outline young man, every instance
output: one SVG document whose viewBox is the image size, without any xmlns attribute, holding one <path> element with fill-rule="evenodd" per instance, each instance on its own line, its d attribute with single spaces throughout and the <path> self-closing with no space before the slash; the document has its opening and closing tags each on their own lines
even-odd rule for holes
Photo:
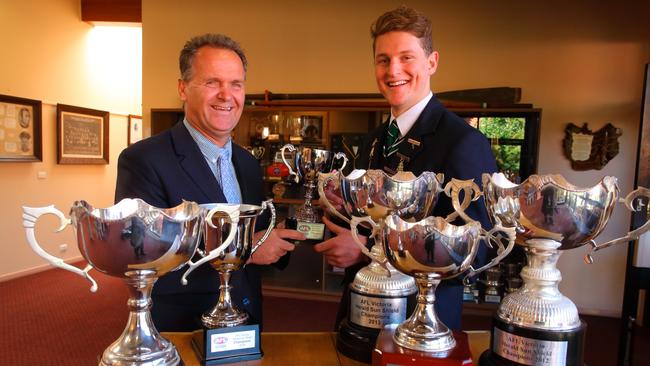
<svg viewBox="0 0 650 366">
<path fill-rule="evenodd" d="M 152 205 L 163 208 L 176 206 L 184 200 L 206 203 L 230 202 L 260 205 L 263 199 L 261 170 L 258 161 L 246 150 L 232 142 L 230 136 L 239 121 L 244 107 L 246 58 L 238 43 L 225 35 L 208 34 L 193 38 L 186 43 L 179 57 L 181 76 L 178 82 L 178 92 L 184 104 L 185 120 L 166 131 L 131 146 L 120 153 L 115 202 L 127 197 L 140 198 Z M 219 292 L 219 275 L 210 265 L 202 265 L 189 276 L 188 286 L 182 286 L 180 281 L 184 267 L 157 280 L 152 292 L 153 303 L 152 318 L 159 331 L 189 331 L 201 328 L 200 315 L 216 304 Z M 250 314 L 250 323 L 262 323 L 261 286 L 259 267 L 248 264 L 244 269 L 234 272 L 231 278 L 233 303 Z M 263 245 L 252 256 L 249 263 L 260 265 L 275 263 L 295 246 L 284 239 L 304 239 L 304 235 L 294 230 L 274 229 Z M 265 228 L 263 220 L 258 220 L 259 228 Z M 255 238 L 262 236 L 260 231 Z"/>
<path fill-rule="evenodd" d="M 356 167 L 362 169 L 382 169 L 391 174 L 400 169 L 411 172 L 417 176 L 424 171 L 443 173 L 446 184 L 451 178 L 472 179 L 480 185 L 482 173 L 496 172 L 496 164 L 489 144 L 485 136 L 445 108 L 431 93 L 430 78 L 435 72 L 438 64 L 438 53 L 433 50 L 430 20 L 424 15 L 411 8 L 403 6 L 379 16 L 371 29 L 373 46 L 376 82 L 379 90 L 391 106 L 390 119 L 368 134 Z M 351 282 L 358 270 L 367 264 L 367 260 L 351 239 L 349 230 L 341 227 L 324 218 L 325 225 L 338 236 L 315 246 L 315 250 L 322 253 L 331 265 L 346 268 L 346 283 Z M 459 279 L 441 282 L 436 292 L 436 310 L 439 318 L 452 329 L 461 329 L 462 297 L 462 284 Z M 466 213 L 487 227 L 491 225 L 482 201 L 471 203 Z M 431 215 L 445 217 L 453 210 L 450 200 L 442 193 Z M 337 323 L 347 315 L 348 290 L 341 301 Z"/>
</svg>

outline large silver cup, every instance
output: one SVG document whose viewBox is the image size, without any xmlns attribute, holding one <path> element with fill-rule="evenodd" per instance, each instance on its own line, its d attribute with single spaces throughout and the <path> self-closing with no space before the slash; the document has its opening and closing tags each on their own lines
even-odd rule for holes
<svg viewBox="0 0 650 366">
<path fill-rule="evenodd" d="M 23 225 L 26 231 L 27 241 L 34 251 L 53 265 L 80 275 L 92 283 L 91 291 L 96 292 L 97 284 L 88 272 L 93 268 L 105 274 L 125 279 L 129 292 L 128 305 L 130 312 L 127 324 L 121 336 L 104 351 L 100 365 L 178 365 L 182 363 L 174 345 L 159 334 L 152 321 L 149 310 L 152 304 L 150 293 L 153 285 L 157 278 L 184 265 L 191 257 L 197 247 L 202 217 L 200 207 L 195 202 L 185 202 L 173 208 L 163 209 L 154 207 L 139 199 L 125 199 L 110 208 L 94 208 L 85 201 L 76 201 L 72 206 L 69 219 L 60 211 L 53 206 L 39 207 L 23 207 Z M 79 250 L 88 263 L 83 270 L 65 263 L 63 260 L 44 251 L 35 238 L 35 224 L 41 215 L 52 214 L 58 217 L 61 225 L 59 231 L 71 224 L 75 230 Z"/>
<path fill-rule="evenodd" d="M 203 226 L 205 250 L 209 253 L 196 262 L 190 262 L 188 270 L 182 275 L 182 283 L 187 284 L 187 277 L 194 269 L 207 262 L 219 273 L 220 285 L 219 299 L 217 305 L 202 316 L 202 324 L 209 329 L 238 326 L 246 324 L 249 316 L 246 312 L 239 309 L 232 302 L 230 292 L 232 287 L 229 283 L 232 272 L 240 269 L 269 236 L 275 224 L 276 215 L 272 200 L 262 202 L 261 206 L 246 204 L 201 204 L 201 208 L 207 213 L 205 222 Z M 270 223 L 262 237 L 255 243 L 253 239 L 255 228 L 256 219 L 266 209 L 270 210 L 271 217 Z M 237 220 L 233 220 L 233 215 L 224 214 L 236 211 Z M 230 240 L 229 235 L 233 235 L 234 239 Z"/>
<path fill-rule="evenodd" d="M 612 245 L 636 239 L 650 228 L 650 222 L 620 238 L 598 245 L 594 240 L 604 229 L 619 198 L 619 191 L 616 178 L 608 176 L 592 187 L 582 188 L 572 185 L 560 175 L 533 175 L 521 184 L 514 184 L 501 174 L 486 175 L 482 177 L 487 208 L 495 222 L 507 227 L 515 228 L 517 232 L 517 243 L 523 246 L 528 262 L 521 272 L 524 285 L 518 290 L 506 296 L 498 309 L 495 324 L 502 324 L 493 328 L 493 343 L 492 352 L 511 361 L 528 364 L 540 361 L 534 355 L 541 354 L 559 364 L 582 363 L 582 346 L 563 345 L 556 338 L 571 336 L 570 342 L 584 342 L 584 328 L 574 303 L 559 291 L 558 286 L 562 276 L 556 265 L 562 251 L 588 245 L 592 246 L 590 253 L 584 257 L 589 264 L 593 261 L 591 253 Z M 629 210 L 636 210 L 634 203 L 639 196 L 650 197 L 650 191 L 645 188 L 638 188 L 621 200 Z M 527 345 L 522 352 L 512 352 L 512 339 L 521 338 L 522 329 L 528 330 L 529 341 L 522 343 Z M 572 348 L 580 350 L 571 353 Z M 547 352 L 540 352 L 542 348 Z"/>
<path fill-rule="evenodd" d="M 380 223 L 391 214 L 395 214 L 407 220 L 421 220 L 434 206 L 441 191 L 442 176 L 429 172 L 423 172 L 418 178 L 409 173 L 391 177 L 381 170 L 354 170 L 347 177 L 340 173 L 322 174 L 319 180 L 319 191 L 321 200 L 331 213 L 349 223 L 353 232 L 357 232 L 357 225 L 361 224 L 372 230 L 374 244 L 369 251 L 356 236 L 356 241 L 363 253 L 371 258 L 371 263 L 359 270 L 350 286 L 349 318 L 341 324 L 337 338 L 337 348 L 348 356 L 361 361 L 369 362 L 379 332 L 385 325 L 402 323 L 409 314 L 417 288 L 414 279 L 398 271 L 386 260 L 382 245 L 383 236 L 379 235 Z M 335 207 L 329 200 L 340 202 L 342 207 Z"/>
<path fill-rule="evenodd" d="M 334 161 L 338 159 L 342 159 L 342 163 L 338 170 L 343 170 L 348 160 L 345 154 L 341 152 L 333 153 L 327 150 L 323 150 L 309 147 L 302 147 L 298 149 L 291 144 L 286 144 L 281 149 L 281 154 L 284 164 L 288 167 L 290 174 L 294 177 L 294 181 L 298 183 L 302 180 L 305 187 L 305 201 L 303 205 L 296 209 L 296 219 L 308 223 L 320 223 L 320 214 L 316 211 L 312 205 L 313 193 L 317 183 L 319 174 L 332 172 L 331 171 L 337 169 L 334 165 Z M 294 152 L 293 159 L 293 164 L 289 163 L 285 157 L 285 151 Z"/>
</svg>

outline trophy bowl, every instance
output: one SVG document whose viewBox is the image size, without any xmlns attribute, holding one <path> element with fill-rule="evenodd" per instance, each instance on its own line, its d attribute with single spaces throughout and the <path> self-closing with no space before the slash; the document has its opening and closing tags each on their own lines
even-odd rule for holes
<svg viewBox="0 0 650 366">
<path fill-rule="evenodd" d="M 232 287 L 229 283 L 232 272 L 241 269 L 251 256 L 269 236 L 275 224 L 275 210 L 271 200 L 262 202 L 261 206 L 246 204 L 201 204 L 200 207 L 207 212 L 203 230 L 205 249 L 210 254 L 195 262 L 188 262 L 189 267 L 182 277 L 182 283 L 187 283 L 186 277 L 197 267 L 207 262 L 219 273 L 220 281 L 220 291 L 218 303 L 214 308 L 203 314 L 202 323 L 208 329 L 233 327 L 246 324 L 249 317 L 247 313 L 239 309 L 232 303 L 230 292 Z M 257 216 L 262 214 L 265 209 L 271 210 L 271 221 L 263 236 L 255 244 L 253 238 Z M 236 210 L 238 219 L 234 220 L 232 215 L 228 215 L 232 210 Z M 229 240 L 230 234 L 234 236 L 232 240 Z"/>
<path fill-rule="evenodd" d="M 94 268 L 103 273 L 125 279 L 129 292 L 128 306 L 130 313 L 126 327 L 121 336 L 104 351 L 100 365 L 178 365 L 182 362 L 173 344 L 160 335 L 153 324 L 149 311 L 152 303 L 150 295 L 152 287 L 157 278 L 184 265 L 191 257 L 197 248 L 202 216 L 200 207 L 195 202 L 185 202 L 173 208 L 166 209 L 156 208 L 139 199 L 124 199 L 110 208 L 94 208 L 85 201 L 75 201 L 70 210 L 70 218 L 66 219 L 63 213 L 53 206 L 39 207 L 23 207 L 23 220 L 28 242 L 34 251 L 53 265 L 70 271 L 88 279 L 92 283 L 91 291 L 95 292 L 98 286 L 88 272 Z M 35 224 L 39 217 L 46 214 L 57 215 L 61 224 L 60 231 L 70 224 L 75 230 L 79 251 L 89 264 L 83 270 L 65 263 L 62 259 L 55 257 L 44 251 L 35 239 Z"/>
<path fill-rule="evenodd" d="M 515 227 L 519 240 L 538 239 L 551 239 L 560 243 L 560 250 L 572 249 L 588 243 L 602 232 L 618 200 L 619 191 L 615 177 L 607 176 L 591 188 L 579 188 L 569 183 L 560 175 L 533 175 L 517 186 L 512 183 L 501 173 L 493 175 L 484 175 L 484 193 L 488 210 L 495 219 L 505 225 Z"/>
<path fill-rule="evenodd" d="M 456 343 L 450 329 L 439 320 L 434 309 L 435 290 L 440 281 L 455 277 L 469 270 L 478 250 L 481 236 L 481 225 L 477 222 L 470 222 L 462 226 L 457 226 L 449 223 L 440 217 L 429 217 L 416 222 L 408 222 L 396 215 L 391 215 L 384 219 L 381 227 L 383 247 L 389 263 L 402 273 L 414 277 L 419 289 L 418 303 L 412 315 L 396 328 L 393 340 L 400 346 L 426 352 L 443 352 L 454 348 Z"/>
</svg>

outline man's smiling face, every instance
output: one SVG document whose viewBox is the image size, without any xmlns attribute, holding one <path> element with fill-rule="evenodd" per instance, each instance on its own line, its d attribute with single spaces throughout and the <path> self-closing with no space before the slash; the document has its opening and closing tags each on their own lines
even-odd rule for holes
<svg viewBox="0 0 650 366">
<path fill-rule="evenodd" d="M 430 90 L 430 77 L 435 73 L 439 56 L 435 51 L 427 55 L 422 47 L 419 39 L 410 33 L 401 31 L 393 31 L 378 36 L 375 41 L 375 74 L 378 88 L 391 106 L 392 114 L 398 116 L 413 106 L 428 94 Z"/>
<path fill-rule="evenodd" d="M 205 46 L 197 51 L 192 63 L 190 81 L 179 80 L 178 90 L 181 98 L 185 103 L 186 118 L 191 125 L 221 146 L 227 142 L 231 132 L 236 126 L 241 116 L 244 107 L 245 91 L 244 85 L 245 77 L 245 71 L 241 60 L 237 54 L 231 50 Z"/>
</svg>

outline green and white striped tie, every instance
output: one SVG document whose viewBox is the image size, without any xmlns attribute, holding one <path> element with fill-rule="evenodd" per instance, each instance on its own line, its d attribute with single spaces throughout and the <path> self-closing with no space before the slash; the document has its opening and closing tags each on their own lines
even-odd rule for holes
<svg viewBox="0 0 650 366">
<path fill-rule="evenodd" d="M 384 156 L 386 157 L 391 155 L 398 150 L 399 143 L 402 141 L 399 139 L 400 131 L 395 119 L 390 122 L 384 147 Z"/>
</svg>

